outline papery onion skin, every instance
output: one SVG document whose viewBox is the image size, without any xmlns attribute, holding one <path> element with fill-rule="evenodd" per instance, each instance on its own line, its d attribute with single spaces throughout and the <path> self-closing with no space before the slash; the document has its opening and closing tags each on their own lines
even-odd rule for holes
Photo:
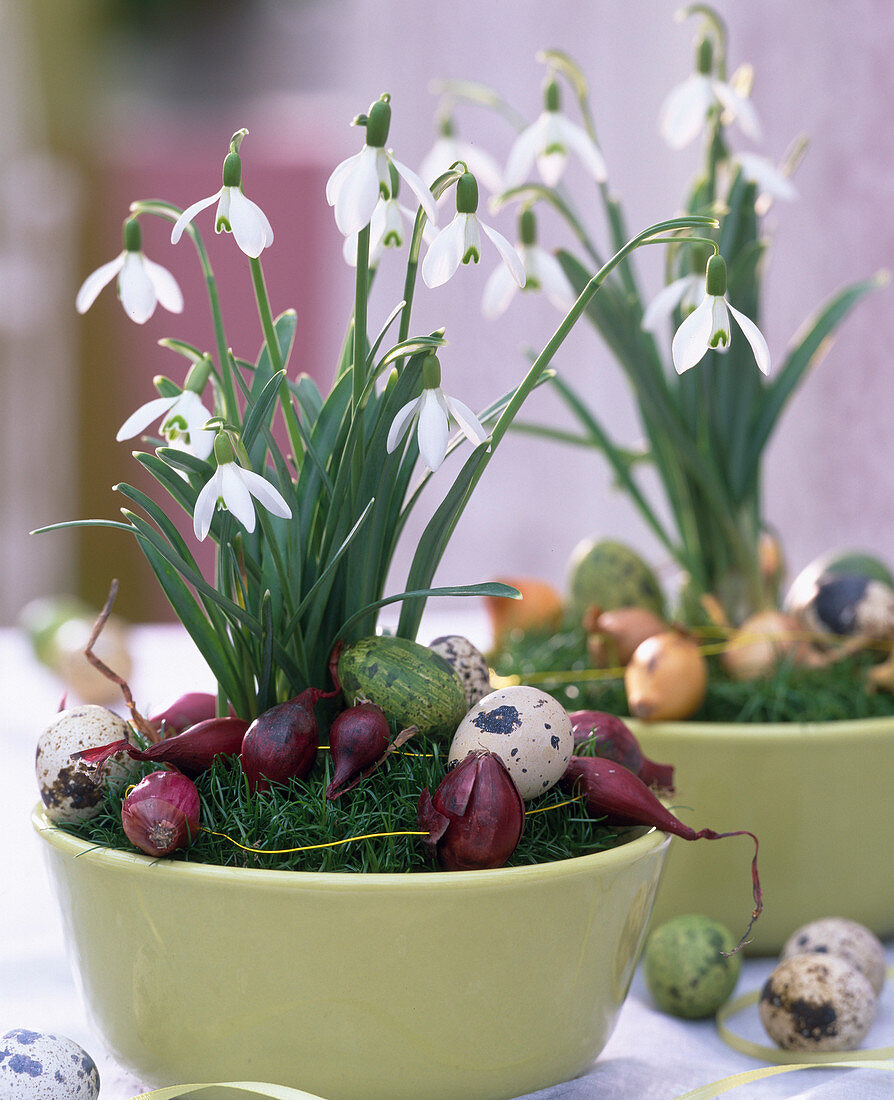
<svg viewBox="0 0 894 1100">
<path fill-rule="evenodd" d="M 200 801 L 197 789 L 190 779 L 178 772 L 165 770 L 151 773 L 129 791 L 122 802 L 121 818 L 124 831 L 132 843 L 148 855 L 158 857 L 167 855 L 190 844 L 198 834 L 200 827 Z"/>
<path fill-rule="evenodd" d="M 221 717 L 203 721 L 179 734 L 159 741 L 142 750 L 126 741 L 114 742 L 108 745 L 89 749 L 73 754 L 73 758 L 98 767 L 117 752 L 125 752 L 134 759 L 170 764 L 188 776 L 193 777 L 207 770 L 218 757 L 239 755 L 249 723 L 234 717 Z"/>
<path fill-rule="evenodd" d="M 707 663 L 696 642 L 678 631 L 667 631 L 648 638 L 638 646 L 625 670 L 625 686 L 631 715 L 646 721 L 688 719 L 698 710 L 705 698 L 708 680 Z"/>
<path fill-rule="evenodd" d="M 150 724 L 167 737 L 181 733 L 201 722 L 215 718 L 217 702 L 215 694 L 203 692 L 189 692 L 181 696 L 167 708 L 149 719 Z"/>
<path fill-rule="evenodd" d="M 447 773 L 432 796 L 426 787 L 419 799 L 417 814 L 418 827 L 427 831 L 423 844 L 442 869 L 454 871 L 497 868 L 503 866 L 515 850 L 523 831 L 525 818 L 524 802 L 506 767 L 498 756 L 489 752 L 473 752 Z"/>
<path fill-rule="evenodd" d="M 767 610 L 753 615 L 746 619 L 730 638 L 727 647 L 721 655 L 722 665 L 729 675 L 740 681 L 750 681 L 770 674 L 784 658 L 800 664 L 809 650 L 809 645 L 804 636 L 804 627 L 795 617 L 779 611 Z"/>
<path fill-rule="evenodd" d="M 285 783 L 292 779 L 302 779 L 311 769 L 316 759 L 318 742 L 317 724 L 314 714 L 314 703 L 326 693 L 311 688 L 292 699 L 268 709 L 251 723 L 242 742 L 240 758 L 241 766 L 252 792 L 267 791 L 272 783 Z"/>
<path fill-rule="evenodd" d="M 584 627 L 588 634 L 587 647 L 591 662 L 597 667 L 626 666 L 640 643 L 653 635 L 667 631 L 669 626 L 662 618 L 647 608 L 630 606 L 611 609 L 604 611 L 596 607 L 585 616 Z"/>
<path fill-rule="evenodd" d="M 605 712 L 586 710 L 570 712 L 575 745 L 592 744 L 594 756 L 616 761 L 635 774 L 649 786 L 672 790 L 674 783 L 674 769 L 672 765 L 657 763 L 645 757 L 635 736 L 624 721 L 618 716 Z"/>
<path fill-rule="evenodd" d="M 336 799 L 359 784 L 368 769 L 373 767 L 387 750 L 391 731 L 383 710 L 374 703 L 362 702 L 341 712 L 332 723 L 329 733 L 329 744 L 333 767 L 332 779 L 326 790 L 326 798 L 330 800 Z"/>
</svg>

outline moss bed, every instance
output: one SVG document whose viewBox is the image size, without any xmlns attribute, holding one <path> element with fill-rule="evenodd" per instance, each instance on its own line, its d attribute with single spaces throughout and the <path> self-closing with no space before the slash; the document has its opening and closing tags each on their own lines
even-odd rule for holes
<svg viewBox="0 0 894 1100">
<path fill-rule="evenodd" d="M 709 656 L 709 683 L 705 701 L 691 720 L 710 722 L 813 722 L 894 715 L 894 695 L 886 691 L 867 692 L 864 685 L 866 670 L 881 659 L 882 653 L 868 650 L 822 669 L 807 669 L 782 661 L 772 676 L 746 683 L 734 681 L 724 671 L 717 656 Z M 516 676 L 553 694 L 568 710 L 597 709 L 625 716 L 629 714 L 622 675 L 616 670 L 594 670 L 589 667 L 584 630 L 571 629 L 553 633 L 516 633 L 489 660 L 499 676 Z"/>
<path fill-rule="evenodd" d="M 304 779 L 257 794 L 249 793 L 238 763 L 219 760 L 196 781 L 202 804 L 202 830 L 190 848 L 176 853 L 172 858 L 221 865 L 284 870 L 405 873 L 434 870 L 418 835 L 377 836 L 328 847 L 310 847 L 374 833 L 412 833 L 416 828 L 416 811 L 420 792 L 426 787 L 433 791 L 444 775 L 447 747 L 410 742 L 386 761 L 382 768 L 336 801 L 328 802 L 323 793 L 329 781 L 330 755 L 323 748 L 311 773 Z M 610 829 L 588 818 L 580 803 L 555 788 L 528 804 L 523 836 L 508 866 L 529 865 L 580 856 L 615 846 L 630 830 Z M 102 814 L 87 822 L 66 828 L 81 838 L 101 846 L 136 851 L 121 828 L 120 813 L 123 785 L 108 790 Z M 131 784 L 157 768 L 141 764 L 130 780 Z M 234 842 L 263 851 L 247 853 Z M 284 853 L 278 850 L 301 847 L 311 850 Z"/>
</svg>

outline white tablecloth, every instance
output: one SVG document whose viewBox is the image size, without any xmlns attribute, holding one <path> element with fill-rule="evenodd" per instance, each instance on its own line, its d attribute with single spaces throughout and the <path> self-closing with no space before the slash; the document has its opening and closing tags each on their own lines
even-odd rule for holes
<svg viewBox="0 0 894 1100">
<path fill-rule="evenodd" d="M 0 631 L 0 674 L 2 678 L 3 796 L 0 805 L 3 845 L 3 873 L 0 879 L 0 1034 L 18 1026 L 59 1033 L 77 1040 L 96 1060 L 102 1076 L 102 1100 L 129 1100 L 145 1087 L 113 1064 L 86 1018 L 67 965 L 60 921 L 29 819 L 37 794 L 32 772 L 35 741 L 56 710 L 63 690 L 59 682 L 32 659 L 27 642 L 16 631 Z M 712 1022 L 685 1022 L 660 1013 L 652 1005 L 641 974 L 637 973 L 616 1029 L 605 1050 L 585 1076 L 533 1095 L 541 1100 L 672 1100 L 688 1090 L 758 1066 L 762 1063 L 734 1051 L 721 1040 Z M 210 689 L 210 679 L 187 639 L 175 627 L 145 627 L 131 630 L 131 649 L 136 662 L 131 684 L 139 704 L 147 710 L 166 705 L 184 691 Z M 766 1079 L 737 1089 L 734 1095 L 743 1099 L 789 1097 L 816 1100 L 869 1100 L 894 1096 L 894 1073 L 872 1070 L 813 1070 Z M 865 1045 L 876 1048 L 894 1043 L 894 985 L 883 994 L 877 1019 Z M 773 965 L 773 960 L 746 960 L 737 993 L 758 988 Z M 734 1030 L 761 1043 L 766 1042 L 754 1009 L 735 1020 Z M 894 963 L 894 942 L 888 945 L 888 963 Z M 430 634 L 443 632 L 433 620 Z M 465 631 L 474 637 L 479 621 Z"/>
</svg>

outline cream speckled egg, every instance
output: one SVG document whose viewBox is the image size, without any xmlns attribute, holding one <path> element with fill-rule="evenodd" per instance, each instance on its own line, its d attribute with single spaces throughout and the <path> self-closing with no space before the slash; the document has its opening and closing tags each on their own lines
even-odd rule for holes
<svg viewBox="0 0 894 1100">
<path fill-rule="evenodd" d="M 63 1036 L 20 1028 L 8 1032 L 0 1038 L 0 1095 L 5 1100 L 98 1100 L 100 1088 L 99 1074 L 93 1059 L 74 1041 Z"/>
<path fill-rule="evenodd" d="M 112 758 L 99 770 L 79 761 L 71 761 L 71 754 L 83 749 L 102 746 L 123 739 L 130 739 L 130 728 L 124 720 L 106 708 L 95 704 L 86 704 L 60 712 L 38 740 L 35 764 L 37 781 L 47 816 L 55 822 L 72 824 L 95 816 L 101 810 L 104 783 L 110 780 L 125 779 L 135 767 L 134 762 L 120 754 Z"/>
<path fill-rule="evenodd" d="M 763 986 L 759 1004 L 760 1018 L 769 1036 L 784 1050 L 847 1051 L 857 1049 L 869 1030 L 875 1018 L 877 999 L 868 979 L 845 960 L 833 955 L 803 954 L 794 956 L 778 964 Z"/>
<path fill-rule="evenodd" d="M 878 938 L 867 928 L 860 923 L 844 918 L 830 917 L 814 921 L 798 929 L 788 940 L 783 947 L 780 958 L 784 960 L 799 954 L 828 954 L 843 958 L 862 973 L 869 981 L 877 996 L 881 993 L 886 977 L 886 959 L 884 947 Z"/>
<path fill-rule="evenodd" d="M 448 767 L 464 759 L 470 751 L 488 750 L 499 756 L 509 771 L 523 799 L 530 800 L 553 786 L 565 772 L 573 750 L 573 732 L 570 718 L 559 702 L 548 694 L 534 687 L 519 685 L 496 690 L 483 698 L 468 712 L 457 729 L 450 749 Z"/>
<path fill-rule="evenodd" d="M 488 662 L 482 654 L 466 637 L 452 635 L 435 638 L 428 647 L 441 656 L 451 665 L 460 677 L 466 694 L 467 706 L 471 707 L 492 690 Z"/>
</svg>

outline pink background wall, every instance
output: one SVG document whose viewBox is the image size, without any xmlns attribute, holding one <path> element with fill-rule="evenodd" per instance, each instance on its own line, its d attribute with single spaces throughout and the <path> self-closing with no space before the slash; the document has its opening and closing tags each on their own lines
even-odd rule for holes
<svg viewBox="0 0 894 1100">
<path fill-rule="evenodd" d="M 675 23 L 676 0 L 455 0 L 450 6 L 407 0 L 329 0 L 315 3 L 238 4 L 212 12 L 217 38 L 201 23 L 173 29 L 174 42 L 155 37 L 120 42 L 98 81 L 99 98 L 88 143 L 111 169 L 102 203 L 90 212 L 92 224 L 106 223 L 112 256 L 127 199 L 156 191 L 184 204 L 219 187 L 219 166 L 230 133 L 241 125 L 252 131 L 243 148 L 246 190 L 267 208 L 278 239 L 265 264 L 275 307 L 299 304 L 301 357 L 331 372 L 351 306 L 351 280 L 322 187 L 331 165 L 359 147 L 360 135 L 347 123 L 384 90 L 393 96 L 392 144 L 398 157 L 415 168 L 432 143 L 437 98 L 427 90 L 435 77 L 466 78 L 490 84 L 532 119 L 538 111 L 543 67 L 533 60 L 538 48 L 554 46 L 571 53 L 589 75 L 596 119 L 613 186 L 624 198 L 631 231 L 676 213 L 699 158 L 697 145 L 672 153 L 657 134 L 657 112 L 667 91 L 689 74 L 696 21 Z M 889 0 L 808 0 L 730 2 L 717 4 L 730 26 L 730 64 L 751 61 L 756 71 L 753 100 L 765 130 L 758 151 L 779 160 L 795 137 L 806 132 L 812 145 L 795 179 L 800 200 L 776 206 L 767 225 L 774 235 L 762 324 L 776 360 L 803 319 L 841 284 L 894 264 L 894 136 L 890 110 L 894 89 L 894 11 Z M 894 391 L 890 359 L 894 338 L 894 311 L 890 288 L 871 297 L 843 327 L 837 342 L 794 400 L 769 450 L 766 468 L 766 513 L 782 534 L 792 572 L 831 546 L 859 546 L 894 560 Z M 440 571 L 441 583 L 471 582 L 500 574 L 537 575 L 562 585 L 568 554 L 587 535 L 625 540 L 662 565 L 659 551 L 630 505 L 615 491 L 600 456 L 510 437 L 488 469 Z M 420 287 L 414 327 L 424 331 L 445 324 L 450 345 L 443 357 L 445 387 L 475 407 L 486 403 L 522 376 L 525 348 L 543 346 L 559 317 L 547 303 L 528 294 L 495 324 L 480 317 L 480 292 L 497 259 L 495 252 L 436 292 Z M 634 443 L 637 430 L 623 380 L 590 328 L 580 328 L 554 364 L 588 392 L 615 433 Z M 204 301 L 192 273 L 182 272 L 188 313 L 173 319 L 161 311 L 139 332 L 124 323 L 108 293 L 95 305 L 146 378 L 173 370 L 172 357 L 152 346 L 163 335 L 186 336 L 204 322 Z M 504 162 L 512 135 L 507 125 L 475 107 L 461 107 L 458 126 Z M 378 278 L 369 327 L 388 313 L 399 295 L 403 270 L 393 261 Z M 230 286 L 248 288 L 247 268 L 223 239 L 215 242 L 216 267 Z M 114 432 L 124 413 L 153 394 L 127 390 L 96 430 Z M 158 235 L 149 254 L 179 273 L 184 258 Z M 560 423 L 558 403 L 541 390 L 528 413 Z M 541 243 L 569 246 L 567 231 L 543 213 Z M 645 284 L 657 291 L 662 277 L 657 254 L 638 266 Z M 574 165 L 567 178 L 582 208 L 589 194 L 583 172 Z M 253 355 L 258 341 L 252 316 L 239 351 Z M 119 448 L 121 467 L 108 480 L 131 477 L 126 448 Z M 505 235 L 515 236 L 511 212 L 496 220 Z M 402 584 L 407 556 L 395 571 L 394 586 Z M 591 224 L 601 228 L 594 201 Z"/>
</svg>

